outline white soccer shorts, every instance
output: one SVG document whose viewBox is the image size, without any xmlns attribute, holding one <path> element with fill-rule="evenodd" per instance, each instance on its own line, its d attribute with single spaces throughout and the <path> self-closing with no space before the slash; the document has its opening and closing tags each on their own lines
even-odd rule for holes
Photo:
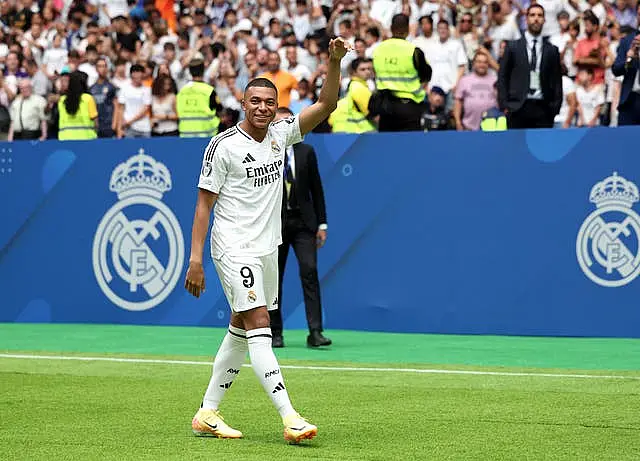
<svg viewBox="0 0 640 461">
<path fill-rule="evenodd" d="M 275 310 L 278 306 L 277 298 L 278 292 L 278 250 L 268 255 L 259 257 L 245 256 L 230 256 L 225 254 L 219 259 L 214 259 L 214 263 L 226 297 L 233 312 L 242 312 L 266 305 L 268 310 Z"/>
</svg>

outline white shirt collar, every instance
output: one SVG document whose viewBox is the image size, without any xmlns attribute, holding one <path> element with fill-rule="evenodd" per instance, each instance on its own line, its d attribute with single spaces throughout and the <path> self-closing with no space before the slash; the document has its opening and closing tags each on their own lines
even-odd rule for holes
<svg viewBox="0 0 640 461">
<path fill-rule="evenodd" d="M 527 29 L 524 33 L 525 38 L 527 42 L 527 43 L 532 44 L 534 39 L 537 40 L 536 45 L 536 46 L 540 46 L 542 42 L 542 38 L 543 38 L 541 34 L 537 36 L 533 36 Z"/>
</svg>

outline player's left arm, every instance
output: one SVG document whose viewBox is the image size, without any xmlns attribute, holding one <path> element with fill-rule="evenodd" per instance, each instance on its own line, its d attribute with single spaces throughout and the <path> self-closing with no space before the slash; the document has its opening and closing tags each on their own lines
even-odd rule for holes
<svg viewBox="0 0 640 461">
<path fill-rule="evenodd" d="M 343 38 L 339 37 L 330 41 L 329 48 L 329 62 L 327 76 L 320 93 L 318 101 L 304 109 L 299 116 L 299 121 L 300 131 L 303 136 L 311 131 L 331 114 L 336 108 L 338 99 L 340 84 L 340 63 L 342 59 L 351 48 L 351 47 Z"/>
</svg>

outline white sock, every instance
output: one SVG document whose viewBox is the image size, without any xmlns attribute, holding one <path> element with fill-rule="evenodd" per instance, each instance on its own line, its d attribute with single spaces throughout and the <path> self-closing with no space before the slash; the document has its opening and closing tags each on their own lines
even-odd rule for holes
<svg viewBox="0 0 640 461">
<path fill-rule="evenodd" d="M 253 370 L 262 384 L 265 391 L 271 398 L 281 417 L 283 417 L 294 412 L 286 389 L 284 384 L 284 380 L 279 365 L 271 347 L 272 343 L 271 328 L 260 328 L 247 331 L 247 339 L 250 358 Z"/>
<path fill-rule="evenodd" d="M 226 391 L 231 385 L 238 374 L 245 359 L 248 348 L 245 330 L 229 325 L 229 330 L 223 340 L 214 359 L 212 376 L 204 397 L 201 408 L 217 410 L 220 402 Z"/>
</svg>

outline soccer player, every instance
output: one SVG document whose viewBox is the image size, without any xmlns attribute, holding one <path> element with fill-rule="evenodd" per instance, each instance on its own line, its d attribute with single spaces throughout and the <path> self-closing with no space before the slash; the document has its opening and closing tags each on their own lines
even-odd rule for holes
<svg viewBox="0 0 640 461">
<path fill-rule="evenodd" d="M 287 147 L 301 141 L 303 136 L 328 117 L 336 107 L 340 82 L 340 62 L 351 47 L 340 37 L 330 41 L 328 73 L 317 102 L 306 108 L 298 115 L 272 123 L 276 115 L 278 96 L 276 86 L 268 79 L 258 78 L 248 82 L 242 103 L 246 118 L 237 125 L 213 137 L 205 150 L 193 225 L 190 261 L 184 287 L 197 298 L 205 289 L 203 265 L 203 250 L 212 208 L 216 203 L 214 223 L 211 232 L 211 254 L 219 277 L 232 311 L 229 329 L 215 357 L 212 376 L 201 406 L 192 421 L 192 430 L 198 435 L 209 435 L 221 438 L 240 438 L 243 434 L 225 423 L 218 410 L 220 402 L 237 375 L 248 351 L 253 370 L 282 418 L 285 441 L 297 443 L 304 439 L 311 439 L 317 435 L 317 427 L 304 419 L 295 411 L 290 401 L 281 369 L 273 352 L 269 310 L 277 309 L 278 277 L 278 247 L 281 242 L 284 155 Z"/>
</svg>

